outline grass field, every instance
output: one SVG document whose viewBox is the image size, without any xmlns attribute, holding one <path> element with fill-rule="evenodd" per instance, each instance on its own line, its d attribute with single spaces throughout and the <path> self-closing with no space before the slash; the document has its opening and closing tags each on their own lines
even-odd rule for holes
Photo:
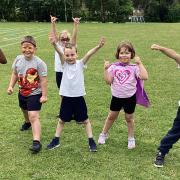
<svg viewBox="0 0 180 180">
<path fill-rule="evenodd" d="M 127 129 L 123 114 L 122 112 L 110 131 L 106 145 L 98 146 L 98 153 L 89 153 L 87 145 L 87 140 L 83 127 L 78 125 L 73 121 L 65 126 L 61 139 L 61 147 L 48 152 L 45 148 L 53 136 L 57 122 L 55 117 L 59 108 L 59 99 L 58 92 L 55 81 L 54 64 L 54 51 L 48 41 L 47 35 L 51 25 L 47 23 L 0 23 L 0 47 L 6 55 L 8 60 L 8 65 L 0 65 L 0 102 L 1 106 L 0 119 L 0 179 L 24 180 L 33 179 L 76 179 L 89 180 L 140 179 L 157 180 L 164 179 L 171 180 L 180 178 L 180 142 L 176 143 L 166 158 L 164 168 L 160 169 L 154 167 L 153 162 L 157 147 L 161 139 L 166 133 L 171 126 L 177 110 L 179 97 L 180 83 L 179 79 L 180 75 L 180 69 L 177 69 L 176 63 L 159 52 L 150 50 L 151 44 L 156 43 L 173 48 L 180 53 L 180 24 L 160 24 L 156 23 L 136 24 L 90 24 L 88 23 L 79 25 L 78 40 L 78 53 L 80 58 L 91 48 L 95 46 L 101 36 L 105 36 L 107 41 L 105 46 L 89 61 L 88 68 L 85 72 L 86 98 L 89 116 L 92 122 L 93 132 L 96 142 L 101 131 L 108 112 L 111 95 L 109 87 L 105 83 L 103 79 L 103 59 L 109 59 L 113 62 L 118 43 L 122 40 L 128 40 L 132 42 L 135 48 L 136 52 L 141 58 L 149 73 L 149 80 L 145 82 L 145 88 L 149 96 L 151 103 L 151 108 L 147 109 L 137 106 L 135 114 L 135 134 L 137 146 L 134 150 L 127 150 Z M 27 150 L 32 142 L 32 137 L 31 130 L 24 132 L 18 131 L 24 119 L 18 106 L 17 95 L 18 90 L 17 85 L 12 96 L 8 96 L 6 92 L 11 73 L 11 65 L 16 55 L 20 54 L 20 39 L 25 35 L 33 35 L 36 39 L 38 48 L 37 55 L 43 59 L 47 64 L 48 68 L 48 102 L 44 104 L 41 112 L 42 138 L 43 149 L 39 154 L 33 155 Z M 58 30 L 67 29 L 72 30 L 72 23 L 66 24 L 58 23 Z"/>
</svg>

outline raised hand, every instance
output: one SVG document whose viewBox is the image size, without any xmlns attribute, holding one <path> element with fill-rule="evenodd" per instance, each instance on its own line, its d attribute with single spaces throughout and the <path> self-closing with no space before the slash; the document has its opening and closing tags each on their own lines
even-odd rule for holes
<svg viewBox="0 0 180 180">
<path fill-rule="evenodd" d="M 152 50 L 159 50 L 160 48 L 160 46 L 156 44 L 153 44 L 151 47 Z"/>
<path fill-rule="evenodd" d="M 107 70 L 109 68 L 110 64 L 110 62 L 106 60 L 104 60 L 104 69 Z"/>
<path fill-rule="evenodd" d="M 105 43 L 105 38 L 103 37 L 102 36 L 99 42 L 99 46 L 98 44 L 99 47 L 103 47 Z"/>
<path fill-rule="evenodd" d="M 54 16 L 50 15 L 51 19 L 51 23 L 55 23 L 58 18 Z"/>
<path fill-rule="evenodd" d="M 137 56 L 133 59 L 135 59 L 135 62 L 137 65 L 142 64 L 141 60 L 139 56 Z"/>
<path fill-rule="evenodd" d="M 79 24 L 81 19 L 81 18 L 74 17 L 76 18 L 72 18 L 75 24 Z"/>
</svg>

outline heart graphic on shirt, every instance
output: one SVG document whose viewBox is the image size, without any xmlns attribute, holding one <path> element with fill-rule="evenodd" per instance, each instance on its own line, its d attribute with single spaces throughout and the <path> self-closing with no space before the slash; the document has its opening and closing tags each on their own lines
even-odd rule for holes
<svg viewBox="0 0 180 180">
<path fill-rule="evenodd" d="M 120 70 L 116 70 L 115 73 L 115 77 L 119 80 L 120 84 L 122 84 L 128 80 L 130 76 L 130 71 L 129 70 L 125 70 L 121 71 Z"/>
</svg>

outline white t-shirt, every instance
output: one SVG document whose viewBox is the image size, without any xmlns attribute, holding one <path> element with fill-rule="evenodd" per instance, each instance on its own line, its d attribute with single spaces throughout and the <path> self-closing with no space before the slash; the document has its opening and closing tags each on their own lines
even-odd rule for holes
<svg viewBox="0 0 180 180">
<path fill-rule="evenodd" d="M 63 70 L 59 55 L 56 50 L 55 53 L 55 72 L 63 72 Z M 58 41 L 57 46 L 64 54 L 64 48 Z"/>
<path fill-rule="evenodd" d="M 85 92 L 84 79 L 84 73 L 83 75 L 84 68 L 88 67 L 85 65 L 84 64 L 82 60 L 76 60 L 76 63 L 74 64 L 69 64 L 66 62 L 64 62 L 63 67 L 63 74 L 61 83 L 60 90 L 59 94 L 63 96 L 70 97 L 76 97 L 83 96 L 87 93 Z"/>
</svg>

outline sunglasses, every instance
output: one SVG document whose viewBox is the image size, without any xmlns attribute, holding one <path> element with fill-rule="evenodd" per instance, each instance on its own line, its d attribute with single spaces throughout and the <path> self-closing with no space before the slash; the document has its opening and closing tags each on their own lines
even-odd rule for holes
<svg viewBox="0 0 180 180">
<path fill-rule="evenodd" d="M 62 41 L 66 41 L 66 42 L 70 40 L 69 38 L 63 38 L 59 39 Z"/>
</svg>

